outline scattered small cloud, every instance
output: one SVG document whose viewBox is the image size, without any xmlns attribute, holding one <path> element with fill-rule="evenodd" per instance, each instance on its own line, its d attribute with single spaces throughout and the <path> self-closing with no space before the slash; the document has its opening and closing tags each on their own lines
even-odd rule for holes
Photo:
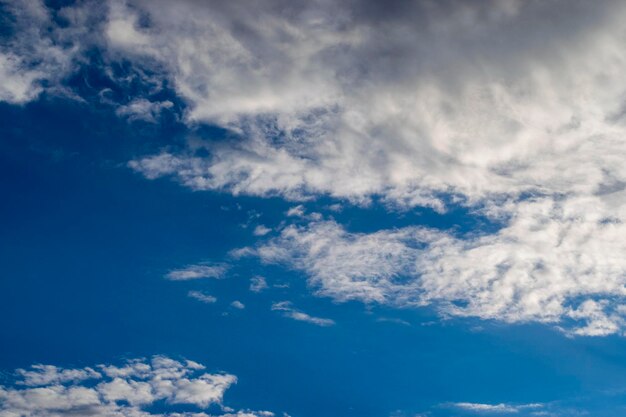
<svg viewBox="0 0 626 417">
<path fill-rule="evenodd" d="M 268 288 L 268 285 L 265 278 L 261 276 L 255 276 L 250 279 L 250 288 L 249 286 L 250 291 L 255 292 L 260 292 Z"/>
<path fill-rule="evenodd" d="M 207 304 L 211 304 L 216 302 L 217 298 L 213 296 L 209 295 L 206 294 L 200 291 L 193 290 L 188 292 L 189 297 L 197 300 Z"/>
<path fill-rule="evenodd" d="M 480 413 L 517 413 L 522 410 L 535 409 L 543 408 L 543 404 L 538 403 L 522 404 L 517 405 L 501 403 L 497 404 L 478 403 L 466 402 L 450 403 L 450 406 L 468 411 Z"/>
<path fill-rule="evenodd" d="M 411 326 L 411 325 L 408 321 L 397 318 L 380 317 L 376 319 L 376 322 L 385 323 L 391 323 L 398 324 L 406 326 Z"/>
<path fill-rule="evenodd" d="M 199 279 L 210 278 L 222 278 L 227 270 L 227 266 L 223 264 L 199 264 L 195 265 L 190 265 L 185 267 L 185 268 L 173 270 L 167 273 L 165 277 L 170 280 L 177 281 L 182 281 Z"/>
<path fill-rule="evenodd" d="M 301 217 L 305 214 L 305 210 L 303 205 L 296 205 L 298 206 L 291 207 L 286 213 L 287 216 L 292 217 Z"/>
<path fill-rule="evenodd" d="M 256 226 L 253 232 L 254 235 L 257 236 L 264 236 L 272 231 L 273 230 L 263 225 L 259 225 L 257 226 Z"/>
<path fill-rule="evenodd" d="M 274 311 L 278 311 L 282 312 L 283 316 L 294 320 L 301 321 L 313 324 L 318 326 L 325 327 L 332 326 L 336 324 L 334 320 L 331 319 L 315 317 L 294 308 L 293 307 L 291 302 L 287 301 L 281 301 L 273 304 L 271 309 Z"/>
<path fill-rule="evenodd" d="M 236 300 L 230 304 L 231 306 L 232 307 L 236 309 L 245 309 L 245 305 L 240 301 Z"/>
</svg>

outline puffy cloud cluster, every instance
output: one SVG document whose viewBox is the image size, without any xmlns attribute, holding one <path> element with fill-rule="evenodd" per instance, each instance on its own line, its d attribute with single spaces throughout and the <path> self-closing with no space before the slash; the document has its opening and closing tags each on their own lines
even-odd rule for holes
<svg viewBox="0 0 626 417">
<path fill-rule="evenodd" d="M 17 370 L 17 379 L 11 387 L 0 386 L 0 417 L 56 417 L 73 415 L 101 417 L 148 417 L 152 416 L 173 417 L 210 417 L 201 410 L 213 404 L 221 406 L 224 393 L 237 380 L 234 375 L 203 373 L 204 366 L 191 361 L 178 361 L 162 356 L 156 356 L 149 360 L 131 360 L 122 366 L 102 365 L 93 368 L 65 369 L 49 365 L 35 365 L 30 370 Z M 145 409 L 158 403 L 163 403 L 170 407 L 178 405 L 191 405 L 198 408 L 198 412 L 180 412 L 152 413 Z M 255 417 L 273 417 L 271 412 L 235 412 L 223 406 L 224 411 L 220 416 Z"/>
</svg>

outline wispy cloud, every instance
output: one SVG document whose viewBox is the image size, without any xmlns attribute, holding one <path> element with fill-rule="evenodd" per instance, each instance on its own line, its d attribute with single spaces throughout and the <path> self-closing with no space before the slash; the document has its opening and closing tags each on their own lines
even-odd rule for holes
<svg viewBox="0 0 626 417">
<path fill-rule="evenodd" d="M 170 280 L 179 281 L 193 280 L 207 278 L 222 278 L 228 269 L 228 266 L 224 264 L 198 264 L 196 265 L 190 265 L 185 267 L 185 268 L 173 270 L 167 273 L 165 277 Z"/>
<path fill-rule="evenodd" d="M 257 236 L 264 236 L 272 231 L 273 230 L 263 225 L 259 225 L 257 226 L 256 226 L 253 232 L 254 235 Z"/>
<path fill-rule="evenodd" d="M 480 413 L 517 413 L 523 410 L 543 408 L 543 404 L 537 403 L 515 405 L 502 403 L 496 404 L 475 403 L 467 402 L 451 403 L 450 406 L 451 406 L 465 410 Z"/>
<path fill-rule="evenodd" d="M 267 282 L 265 278 L 261 276 L 255 276 L 250 279 L 250 285 L 249 287 L 250 291 L 255 292 L 260 292 L 268 288 L 268 286 Z"/>
<path fill-rule="evenodd" d="M 204 303 L 211 304 L 216 302 L 217 298 L 213 296 L 204 293 L 200 291 L 193 290 L 188 292 L 188 296 Z"/>
<path fill-rule="evenodd" d="M 272 311 L 278 311 L 282 312 L 283 316 L 290 318 L 294 320 L 301 321 L 324 327 L 335 325 L 335 321 L 331 319 L 315 317 L 294 308 L 291 302 L 287 301 L 283 301 L 272 304 Z"/>
<path fill-rule="evenodd" d="M 621 258 L 602 256 L 618 247 L 626 248 L 611 226 L 596 231 L 606 239 L 598 241 L 588 235 L 589 229 L 562 229 L 568 221 L 553 222 L 550 218 L 554 205 L 538 199 L 519 203 L 517 216 L 510 224 L 493 235 L 459 238 L 445 232 L 418 227 L 410 227 L 367 233 L 350 233 L 334 221 L 311 222 L 307 225 L 285 227 L 279 236 L 258 246 L 255 253 L 264 263 L 280 263 L 308 273 L 310 285 L 320 294 L 339 301 L 358 300 L 402 307 L 420 307 L 434 304 L 443 315 L 468 316 L 512 322 L 534 321 L 553 324 L 571 334 L 595 336 L 621 332 L 625 322 L 626 309 L 621 306 L 620 297 L 624 296 Z M 580 250 L 586 253 L 586 263 L 571 254 Z"/>
</svg>

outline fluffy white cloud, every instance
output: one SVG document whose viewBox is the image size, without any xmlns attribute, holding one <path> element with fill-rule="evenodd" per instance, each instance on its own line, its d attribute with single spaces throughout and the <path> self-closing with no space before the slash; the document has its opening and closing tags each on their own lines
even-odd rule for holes
<svg viewBox="0 0 626 417">
<path fill-rule="evenodd" d="M 271 309 L 274 311 L 278 311 L 282 312 L 283 316 L 297 321 L 301 321 L 313 324 L 318 326 L 325 327 L 335 325 L 335 321 L 331 319 L 315 317 L 301 311 L 293 307 L 291 302 L 287 301 L 281 301 L 273 304 Z"/>
<path fill-rule="evenodd" d="M 618 225 L 585 215 L 586 210 L 583 204 L 578 212 L 567 213 L 551 200 L 539 199 L 516 203 L 518 211 L 508 224 L 495 234 L 458 238 L 437 230 L 412 227 L 368 233 L 350 233 L 334 221 L 320 221 L 301 226 L 287 226 L 279 236 L 260 244 L 253 252 L 265 263 L 281 263 L 307 273 L 311 285 L 321 295 L 340 301 L 356 300 L 405 307 L 433 305 L 444 315 L 477 317 L 512 322 L 535 321 L 554 324 L 573 334 L 588 335 L 604 335 L 623 331 L 625 310 L 620 304 L 625 295 L 624 260 L 614 254 L 626 249 L 620 238 L 623 232 Z"/>
<path fill-rule="evenodd" d="M 156 356 L 150 360 L 132 360 L 121 366 L 105 365 L 98 366 L 102 373 L 96 372 L 93 368 L 71 369 L 63 369 L 47 365 L 35 365 L 29 370 L 18 370 L 12 386 L 0 386 L 0 416 L 5 417 L 27 416 L 32 417 L 58 417 L 72 415 L 103 417 L 210 417 L 201 410 L 212 404 L 221 405 L 225 391 L 236 382 L 236 377 L 229 374 L 211 374 L 203 372 L 204 366 L 191 361 L 178 361 L 162 356 Z M 163 401 L 168 404 L 185 404 L 197 407 L 199 412 L 154 414 L 144 409 L 159 401 Z M 272 417 L 273 413 L 262 411 L 258 412 L 246 411 L 231 412 L 227 407 L 223 407 L 225 412 L 221 416 Z M 87 378 L 95 380 L 96 384 L 86 382 Z"/>
<path fill-rule="evenodd" d="M 195 265 L 190 265 L 184 268 L 170 271 L 166 275 L 167 280 L 182 281 L 199 279 L 210 278 L 222 278 L 228 269 L 227 265 L 221 264 L 199 264 Z"/>
<path fill-rule="evenodd" d="M 361 201 L 377 193 L 402 204 L 428 204 L 442 208 L 435 194 L 449 191 L 472 201 L 496 194 L 518 195 L 523 192 L 591 193 L 607 182 L 622 181 L 624 172 L 616 155 L 623 152 L 621 113 L 624 87 L 621 76 L 626 61 L 622 46 L 624 32 L 619 17 L 625 14 L 622 6 L 607 1 L 602 7 L 553 3 L 499 2 L 469 5 L 457 1 L 436 6 L 426 1 L 399 11 L 392 7 L 376 22 L 366 13 L 375 6 L 364 0 L 351 9 L 320 2 L 283 11 L 273 2 L 261 2 L 251 7 L 206 7 L 195 2 L 173 5 L 137 2 L 139 9 L 151 16 L 154 27 L 138 28 L 150 47 L 132 48 L 132 52 L 166 64 L 181 96 L 189 102 L 188 119 L 217 123 L 243 135 L 243 139 L 225 146 L 208 144 L 211 157 L 167 153 L 135 161 L 130 165 L 150 177 L 173 175 L 194 189 L 221 189 L 258 195 L 279 194 L 292 198 L 321 193 Z M 556 23 L 544 15 L 562 14 Z"/>
</svg>

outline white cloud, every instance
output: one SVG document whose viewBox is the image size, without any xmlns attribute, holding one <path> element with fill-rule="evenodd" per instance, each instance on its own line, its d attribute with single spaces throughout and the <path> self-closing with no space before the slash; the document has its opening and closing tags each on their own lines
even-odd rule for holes
<svg viewBox="0 0 626 417">
<path fill-rule="evenodd" d="M 179 93 L 189 104 L 188 120 L 216 123 L 242 136 L 239 140 L 204 145 L 210 156 L 200 157 L 191 150 L 145 157 L 129 164 L 150 179 L 169 174 L 196 190 L 227 190 L 235 194 L 280 195 L 289 199 L 312 198 L 324 194 L 365 204 L 373 195 L 399 206 L 429 205 L 440 211 L 447 209 L 439 194 L 452 195 L 454 203 L 467 205 L 503 223 L 503 229 L 493 235 L 462 239 L 413 228 L 354 236 L 318 223 L 307 231 L 287 230 L 300 246 L 273 245 L 276 255 L 308 272 L 321 293 L 338 298 L 412 305 L 436 304 L 445 314 L 474 316 L 511 322 L 536 321 L 553 323 L 577 334 L 600 335 L 621 332 L 626 266 L 622 236 L 626 233 L 626 171 L 622 156 L 626 153 L 624 110 L 626 55 L 624 47 L 626 7 L 617 1 L 597 5 L 511 1 L 479 3 L 446 2 L 428 9 L 419 3 L 372 18 L 374 5 L 359 1 L 354 8 L 314 4 L 291 14 L 273 13 L 272 4 L 262 3 L 250 8 L 213 10 L 187 2 L 174 13 L 166 6 L 155 19 L 155 27 L 144 31 L 160 52 L 156 58 L 169 64 Z M 184 41 L 189 50 L 173 53 L 165 47 Z M 176 21 L 192 17 L 184 32 Z M 233 31 L 228 23 L 242 24 L 245 30 Z M 340 239 L 336 243 L 319 234 L 328 233 Z"/>
<path fill-rule="evenodd" d="M 625 309 L 620 306 L 625 294 L 622 258 L 612 254 L 626 249 L 622 241 L 620 226 L 596 221 L 583 203 L 576 212 L 568 212 L 572 207 L 556 206 L 551 200 L 537 199 L 515 204 L 518 211 L 510 223 L 495 234 L 458 238 L 444 232 L 418 227 L 409 227 L 372 233 L 350 233 L 333 221 L 312 222 L 305 226 L 287 226 L 278 237 L 257 246 L 255 252 L 264 263 L 281 263 L 307 273 L 311 285 L 319 295 L 328 296 L 338 301 L 358 300 L 367 303 L 378 303 L 401 307 L 435 306 L 442 315 L 468 316 L 512 322 L 534 321 L 553 324 L 573 334 L 586 335 L 604 335 L 623 331 Z"/>
<path fill-rule="evenodd" d="M 184 268 L 170 271 L 166 274 L 166 278 L 170 280 L 179 281 L 191 280 L 209 278 L 222 278 L 226 272 L 228 268 L 225 264 L 198 264 L 196 265 L 190 265 Z"/>
<path fill-rule="evenodd" d="M 514 405 L 501 403 L 497 404 L 472 403 L 468 402 L 460 402 L 451 404 L 454 407 L 474 412 L 483 413 L 517 413 L 522 410 L 542 408 L 543 404 L 536 403 L 528 404 Z"/>
<path fill-rule="evenodd" d="M 29 370 L 19 369 L 15 372 L 20 376 L 19 384 L 29 386 L 53 385 L 71 382 L 78 382 L 89 379 L 96 379 L 102 377 L 99 373 L 93 369 L 88 367 L 83 369 L 64 369 L 49 365 L 35 364 Z"/>
<path fill-rule="evenodd" d="M 230 303 L 233 308 L 240 309 L 245 309 L 245 305 L 241 302 L 237 300 L 234 301 Z"/>
<path fill-rule="evenodd" d="M 188 292 L 188 296 L 204 303 L 211 304 L 216 302 L 217 298 L 213 296 L 205 294 L 204 293 L 200 291 L 193 290 Z"/>
<path fill-rule="evenodd" d="M 287 301 L 283 301 L 281 302 L 277 302 L 273 304 L 271 309 L 274 311 L 278 311 L 282 312 L 283 316 L 294 320 L 301 321 L 313 324 L 318 326 L 325 327 L 335 325 L 335 321 L 331 319 L 315 317 L 294 308 L 291 302 Z"/>
<path fill-rule="evenodd" d="M 64 369 L 47 365 L 37 365 L 29 370 L 18 370 L 12 386 L 0 386 L 0 417 L 17 416 L 58 417 L 69 415 L 92 416 L 148 417 L 152 416 L 171 417 L 208 417 L 202 410 L 213 404 L 222 405 L 223 397 L 226 390 L 238 380 L 234 375 L 219 373 L 211 374 L 203 372 L 204 366 L 191 361 L 178 361 L 162 356 L 156 356 L 150 360 L 132 360 L 119 367 L 112 365 L 100 365 L 96 368 L 103 369 L 104 376 L 91 368 L 75 369 Z M 182 413 L 168 412 L 164 414 L 153 414 L 145 409 L 158 401 L 163 401 L 167 404 L 185 404 L 196 407 L 197 412 Z M 274 414 L 264 411 L 235 411 L 224 406 L 222 416 L 255 417 L 267 417 Z M 98 384 L 86 383 L 87 378 L 96 380 Z"/>
<path fill-rule="evenodd" d="M 255 292 L 260 292 L 268 288 L 268 286 L 265 278 L 261 276 L 255 276 L 250 279 L 250 285 L 249 287 L 250 291 Z"/>
<path fill-rule="evenodd" d="M 271 232 L 273 230 L 263 225 L 257 225 L 252 233 L 256 236 L 263 236 Z"/>
<path fill-rule="evenodd" d="M 118 116 L 126 117 L 130 120 L 142 120 L 148 122 L 156 123 L 162 111 L 173 107 L 172 101 L 153 102 L 143 98 L 133 100 L 127 104 L 123 105 L 117 107 L 116 112 Z"/>
</svg>

